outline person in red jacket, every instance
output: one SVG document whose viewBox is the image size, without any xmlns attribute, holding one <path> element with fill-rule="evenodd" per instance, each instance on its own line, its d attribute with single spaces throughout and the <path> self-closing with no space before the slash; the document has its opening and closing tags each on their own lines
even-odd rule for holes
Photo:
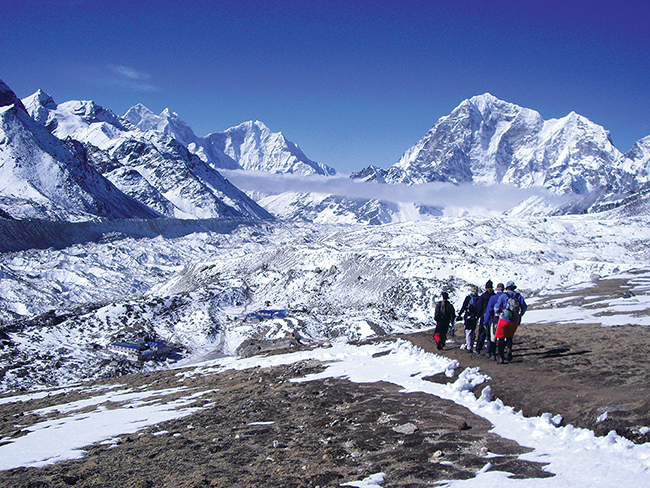
<svg viewBox="0 0 650 488">
<path fill-rule="evenodd" d="M 489 358 L 496 361 L 497 357 L 496 344 L 497 344 L 496 335 L 497 326 L 499 317 L 495 314 L 494 307 L 501 295 L 505 293 L 503 283 L 498 283 L 496 289 L 496 294 L 491 296 L 487 304 L 483 321 L 486 328 L 486 353 Z"/>
<path fill-rule="evenodd" d="M 506 282 L 506 291 L 499 298 L 494 307 L 495 312 L 499 317 L 496 334 L 498 355 L 497 362 L 502 364 L 506 361 L 512 361 L 512 350 L 513 338 L 517 328 L 520 324 L 521 318 L 527 310 L 527 306 L 522 295 L 515 291 L 517 285 L 512 281 Z"/>
</svg>

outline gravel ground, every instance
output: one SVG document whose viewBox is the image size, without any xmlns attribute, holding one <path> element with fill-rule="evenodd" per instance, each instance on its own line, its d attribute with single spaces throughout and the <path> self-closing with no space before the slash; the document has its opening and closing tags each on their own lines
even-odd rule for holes
<svg viewBox="0 0 650 488">
<path fill-rule="evenodd" d="M 517 477 L 549 477 L 543 465 L 517 459 L 527 449 L 489 432 L 492 425 L 456 404 L 421 393 L 401 394 L 396 386 L 388 383 L 358 384 L 336 378 L 295 384 L 288 380 L 319 370 L 324 366 L 313 360 L 288 366 L 243 370 L 187 378 L 184 385 L 219 390 L 209 395 L 212 406 L 183 419 L 166 422 L 122 438 L 117 446 L 89 445 L 86 457 L 40 468 L 21 468 L 0 472 L 0 487 L 269 487 L 327 487 L 359 480 L 379 471 L 386 474 L 382 487 L 423 487 L 440 480 L 470 478 L 487 463 L 486 452 L 493 469 L 507 471 Z M 566 423 L 595 430 L 599 435 L 615 430 L 638 443 L 650 440 L 638 432 L 639 426 L 650 426 L 650 373 L 646 365 L 650 350 L 650 328 L 541 325 L 522 325 L 516 335 L 513 362 L 502 365 L 460 349 L 458 343 L 451 343 L 440 353 L 459 360 L 462 368 L 476 366 L 491 377 L 492 394 L 529 416 L 546 412 L 562 415 Z M 0 405 L 0 437 L 20 436 L 14 425 L 18 416 L 23 426 L 37 421 L 38 417 L 23 412 L 77 399 L 78 393 L 73 392 L 18 404 Z M 178 385 L 175 371 L 124 376 L 113 381 L 131 386 L 154 385 L 156 389 Z M 400 336 L 431 352 L 435 350 L 431 331 Z M 428 380 L 440 382 L 450 380 L 440 374 Z M 609 413 L 605 422 L 596 421 L 605 410 Z M 484 385 L 474 391 L 479 396 Z M 162 430 L 167 434 L 151 435 Z"/>
</svg>

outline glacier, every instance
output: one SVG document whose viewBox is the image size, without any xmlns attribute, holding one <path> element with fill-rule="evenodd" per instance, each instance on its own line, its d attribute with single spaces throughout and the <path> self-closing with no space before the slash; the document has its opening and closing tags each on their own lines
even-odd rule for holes
<svg viewBox="0 0 650 488">
<path fill-rule="evenodd" d="M 2 389 L 60 385 L 76 380 L 120 373 L 107 363 L 106 344 L 143 333 L 182 347 L 188 361 L 215 354 L 232 354 L 245 339 L 277 339 L 293 334 L 309 342 L 362 339 L 371 336 L 426 329 L 432 326 L 433 302 L 445 288 L 455 302 L 461 301 L 470 284 L 514 279 L 531 304 L 556 291 L 603 277 L 616 277 L 635 270 L 647 270 L 650 234 L 647 217 L 624 218 L 587 215 L 543 218 L 483 217 L 452 218 L 440 217 L 425 221 L 382 225 L 290 223 L 243 224 L 224 232 L 198 232 L 176 237 L 123 237 L 69 246 L 62 249 L 31 249 L 0 254 L 0 321 L 8 338 L 0 356 Z M 258 322 L 246 320 L 246 314 L 268 307 L 290 310 L 289 317 Z M 635 318 L 623 310 L 609 321 L 608 325 L 635 323 Z M 145 368 L 170 367 L 170 364 L 149 364 Z M 50 368 L 54 358 L 59 369 Z"/>
</svg>

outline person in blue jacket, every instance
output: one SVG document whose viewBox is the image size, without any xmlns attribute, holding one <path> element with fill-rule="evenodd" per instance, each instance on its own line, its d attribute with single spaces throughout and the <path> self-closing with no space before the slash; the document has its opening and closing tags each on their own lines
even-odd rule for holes
<svg viewBox="0 0 650 488">
<path fill-rule="evenodd" d="M 487 357 L 493 360 L 497 360 L 496 351 L 496 332 L 498 320 L 498 317 L 495 313 L 494 308 L 500 296 L 504 294 L 504 283 L 498 283 L 496 287 L 496 293 L 491 296 L 490 297 L 486 306 L 485 313 L 483 319 L 483 323 L 486 330 L 486 353 Z"/>
<path fill-rule="evenodd" d="M 478 323 L 476 345 L 475 350 L 476 354 L 480 354 L 483 347 L 487 339 L 489 342 L 489 327 L 484 318 L 489 300 L 495 294 L 492 280 L 488 280 L 485 285 L 485 292 L 480 295 L 478 309 Z"/>
<path fill-rule="evenodd" d="M 513 338 L 517 328 L 521 322 L 521 318 L 527 310 L 527 306 L 522 295 L 515 291 L 517 287 L 513 281 L 508 281 L 505 287 L 506 291 L 499 297 L 494 307 L 495 313 L 499 315 L 496 333 L 498 355 L 497 362 L 502 363 L 506 361 L 512 361 L 512 350 Z"/>
</svg>

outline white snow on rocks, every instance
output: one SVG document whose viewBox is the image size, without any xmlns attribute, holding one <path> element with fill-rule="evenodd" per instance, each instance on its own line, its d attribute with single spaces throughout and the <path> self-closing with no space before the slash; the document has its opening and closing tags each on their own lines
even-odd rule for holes
<svg viewBox="0 0 650 488">
<path fill-rule="evenodd" d="M 444 486 L 517 487 L 583 487 L 644 486 L 650 474 L 650 444 L 636 445 L 612 432 L 604 437 L 597 437 L 591 431 L 558 424 L 549 414 L 528 418 L 502 403 L 500 399 L 491 400 L 488 387 L 478 399 L 471 391 L 487 379 L 475 368 L 466 369 L 445 385 L 424 380 L 425 376 L 442 373 L 452 378 L 459 365 L 456 361 L 423 351 L 406 341 L 359 346 L 336 342 L 328 348 L 283 355 L 242 359 L 224 358 L 200 364 L 192 370 L 179 374 L 180 386 L 172 392 L 182 391 L 182 379 L 188 375 L 207 375 L 232 369 L 241 370 L 258 366 L 267 367 L 312 359 L 325 362 L 326 370 L 294 381 L 307 381 L 330 377 L 344 378 L 361 383 L 384 381 L 400 385 L 404 392 L 420 391 L 456 402 L 492 422 L 494 433 L 534 449 L 530 453 L 522 455 L 522 459 L 549 464 L 544 468 L 556 476 L 543 479 L 510 479 L 507 473 L 490 471 L 489 453 L 485 453 L 485 465 L 473 479 L 449 482 Z M 97 397 L 82 403 L 64 404 L 54 407 L 62 414 L 61 418 L 41 422 L 27 428 L 27 434 L 0 446 L 0 470 L 23 466 L 40 466 L 82 456 L 81 448 L 95 442 L 114 442 L 117 436 L 131 433 L 165 420 L 187 416 L 201 407 L 197 403 L 205 392 L 190 393 L 174 401 L 164 401 L 170 391 L 135 392 L 127 390 L 98 391 Z M 346 486 L 381 486 L 384 477 L 378 473 L 366 479 L 351 483 Z M 105 400 L 120 405 L 112 410 L 99 407 Z M 95 410 L 89 410 L 90 405 L 99 405 Z M 84 406 L 85 414 L 77 413 Z"/>
</svg>

